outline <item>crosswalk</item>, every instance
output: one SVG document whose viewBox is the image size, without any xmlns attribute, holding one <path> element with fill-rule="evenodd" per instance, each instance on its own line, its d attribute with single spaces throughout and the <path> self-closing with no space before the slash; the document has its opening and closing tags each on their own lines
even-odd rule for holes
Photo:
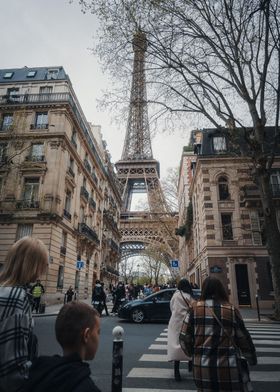
<svg viewBox="0 0 280 392">
<path fill-rule="evenodd" d="M 188 372 L 186 363 L 181 363 L 180 370 L 182 378 L 182 382 L 176 382 L 173 377 L 173 364 L 167 361 L 167 329 L 164 329 L 162 332 L 149 347 L 148 352 L 143 353 L 139 359 L 137 367 L 132 368 L 123 382 L 123 392 L 183 392 L 193 392 L 197 390 L 192 379 L 192 374 Z M 251 335 L 256 348 L 258 359 L 258 365 L 252 368 L 250 373 L 255 391 L 263 391 L 264 386 L 271 392 L 275 392 L 280 390 L 280 324 L 272 323 L 261 324 L 253 323 L 247 323 L 246 325 Z"/>
</svg>

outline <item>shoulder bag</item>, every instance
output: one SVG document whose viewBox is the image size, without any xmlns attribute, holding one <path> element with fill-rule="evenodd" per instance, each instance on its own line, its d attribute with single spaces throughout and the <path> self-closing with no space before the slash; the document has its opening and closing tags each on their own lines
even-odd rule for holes
<svg viewBox="0 0 280 392">
<path fill-rule="evenodd" d="M 239 347 L 236 344 L 232 336 L 229 335 L 224 328 L 221 322 L 215 313 L 207 303 L 206 304 L 212 315 L 215 319 L 225 334 L 232 343 L 236 351 L 237 362 L 237 366 L 242 383 L 243 388 L 242 391 L 245 392 L 253 392 L 253 389 L 250 377 L 249 368 L 248 363 L 246 358 L 241 355 Z"/>
</svg>

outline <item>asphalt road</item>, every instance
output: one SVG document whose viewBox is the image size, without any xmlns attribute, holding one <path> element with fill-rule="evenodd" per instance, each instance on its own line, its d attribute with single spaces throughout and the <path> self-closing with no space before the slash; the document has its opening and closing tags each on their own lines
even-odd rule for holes
<svg viewBox="0 0 280 392">
<path fill-rule="evenodd" d="M 101 317 L 101 336 L 99 349 L 95 359 L 90 364 L 94 381 L 103 392 L 111 392 L 112 344 L 113 340 L 112 331 L 116 325 L 121 325 L 124 329 L 123 392 L 191 392 L 196 391 L 191 375 L 187 370 L 187 364 L 181 364 L 182 382 L 176 382 L 173 377 L 172 365 L 167 360 L 167 323 L 147 323 L 138 325 L 128 322 L 121 321 L 116 317 Z M 280 392 L 280 324 L 256 323 L 246 323 L 256 346 L 258 358 L 258 365 L 251 368 L 251 376 L 255 392 L 261 392 L 265 391 Z M 54 316 L 45 316 L 35 319 L 35 331 L 39 340 L 39 353 L 46 355 L 60 354 L 61 350 L 55 340 L 54 333 Z"/>
</svg>

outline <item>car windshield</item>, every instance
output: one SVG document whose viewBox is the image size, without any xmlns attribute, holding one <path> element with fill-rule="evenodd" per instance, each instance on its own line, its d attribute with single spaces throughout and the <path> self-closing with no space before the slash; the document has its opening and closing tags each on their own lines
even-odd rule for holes
<svg viewBox="0 0 280 392">
<path fill-rule="evenodd" d="M 174 291 L 169 290 L 167 291 L 161 291 L 155 294 L 153 294 L 149 296 L 144 300 L 146 301 L 154 301 L 159 302 L 170 301 L 173 295 Z"/>
</svg>

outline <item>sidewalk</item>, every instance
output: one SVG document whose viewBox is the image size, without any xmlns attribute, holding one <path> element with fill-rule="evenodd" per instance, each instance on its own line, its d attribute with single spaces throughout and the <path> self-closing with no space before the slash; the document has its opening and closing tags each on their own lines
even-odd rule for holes
<svg viewBox="0 0 280 392">
<path fill-rule="evenodd" d="M 246 308 L 240 308 L 240 312 L 245 322 L 259 322 L 258 317 L 257 311 L 256 309 Z M 56 316 L 63 305 L 63 303 L 58 303 L 60 304 L 50 305 L 46 306 L 45 313 L 41 314 L 37 314 L 33 313 L 34 318 L 35 317 Z M 274 320 L 269 317 L 273 314 L 273 309 L 260 309 L 260 318 L 261 318 L 260 322 L 268 323 L 269 322 L 275 322 Z M 110 312 L 113 306 L 112 302 L 107 302 L 108 311 Z M 82 299 L 81 301 L 91 305 L 91 301 L 89 297 L 88 299 Z"/>
</svg>

